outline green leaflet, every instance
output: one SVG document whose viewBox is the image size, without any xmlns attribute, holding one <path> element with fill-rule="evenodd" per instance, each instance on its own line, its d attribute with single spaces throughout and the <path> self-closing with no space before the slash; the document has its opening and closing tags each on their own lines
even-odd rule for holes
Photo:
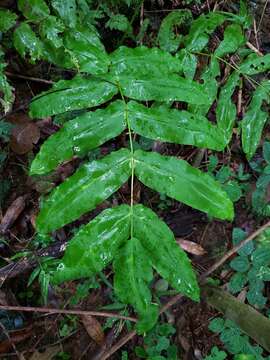
<svg viewBox="0 0 270 360">
<path fill-rule="evenodd" d="M 173 52 L 177 51 L 177 50 L 183 37 L 184 36 L 175 34 L 175 27 L 183 24 L 185 25 L 190 22 L 192 18 L 192 14 L 190 10 L 176 10 L 169 13 L 163 20 L 161 24 L 157 38 L 157 42 L 158 42 L 161 49 L 169 52 Z"/>
<path fill-rule="evenodd" d="M 212 124 L 204 117 L 199 115 L 195 115 L 186 111 L 181 111 L 174 109 L 169 109 L 165 106 L 162 105 L 154 108 L 148 108 L 134 101 L 130 101 L 128 104 L 128 115 L 131 127 L 135 133 L 154 140 L 159 140 L 173 143 L 191 145 L 199 147 L 207 147 L 211 149 L 219 150 L 223 150 L 223 135 L 216 126 Z"/>
<path fill-rule="evenodd" d="M 115 256 L 120 246 L 129 238 L 130 232 L 130 207 L 126 205 L 122 205 L 117 207 L 105 210 L 89 223 L 81 228 L 73 238 L 69 242 L 64 256 L 53 277 L 53 283 L 60 283 L 67 280 L 78 279 L 84 277 L 88 277 L 102 270 L 110 263 Z"/>
<path fill-rule="evenodd" d="M 48 16 L 49 16 L 50 12 L 50 11 L 44 0 L 27 0 L 29 1 L 22 0 L 18 0 L 18 7 L 19 9 L 27 19 L 36 22 L 42 20 Z"/>
<path fill-rule="evenodd" d="M 0 69 L 0 92 L 3 93 L 3 97 L 4 98 L 0 97 L 0 103 L 2 106 L 4 110 L 4 113 L 6 113 L 11 109 L 14 99 L 13 88 L 8 82 L 6 77 L 2 71 Z"/>
<path fill-rule="evenodd" d="M 0 32 L 5 32 L 7 31 L 16 24 L 17 15 L 14 13 L 8 10 L 0 8 Z"/>
<path fill-rule="evenodd" d="M 71 52 L 72 60 L 76 66 L 80 71 L 89 73 L 97 75 L 107 72 L 109 64 L 109 58 L 107 54 L 103 45 L 97 35 L 95 31 L 85 27 L 80 26 L 69 30 L 65 35 L 64 40 L 64 44 L 67 49 Z"/>
<path fill-rule="evenodd" d="M 119 135 L 126 127 L 125 119 L 124 117 L 125 105 L 122 101 L 118 100 L 109 105 L 107 108 L 85 113 L 66 123 L 60 131 L 53 135 L 42 145 L 40 150 L 36 157 L 32 163 L 30 173 L 32 174 L 43 174 L 49 172 L 62 162 L 71 158 L 76 155 L 81 156 L 85 155 L 88 151 L 101 145 L 110 139 Z"/>
<path fill-rule="evenodd" d="M 140 319 L 136 327 L 140 334 L 152 328 L 156 322 L 158 315 L 158 307 L 151 303 L 151 292 L 149 289 L 149 284 L 153 277 L 152 269 L 149 255 L 146 253 L 139 240 L 135 238 L 131 238 L 119 252 L 114 261 L 114 273 L 115 271 L 114 285 L 115 291 L 120 300 L 126 303 L 132 304 L 139 315 Z"/>
<path fill-rule="evenodd" d="M 75 220 L 85 213 L 93 209 L 99 204 L 106 199 L 116 191 L 127 181 L 131 174 L 130 161 L 130 152 L 126 149 L 121 149 L 108 155 L 100 160 L 94 161 L 83 165 L 70 177 L 55 189 L 51 193 L 42 205 L 41 210 L 37 219 L 37 230 L 42 233 L 47 233 L 57 229 Z"/>
<path fill-rule="evenodd" d="M 218 100 L 217 107 L 216 111 L 217 125 L 220 130 L 224 132 L 224 148 L 228 144 L 231 138 L 234 124 L 235 123 L 236 115 L 237 110 L 235 105 L 232 101 L 231 98 L 234 92 L 236 87 L 239 83 L 239 72 L 233 72 L 229 78 L 226 83 L 221 89 Z"/>
<path fill-rule="evenodd" d="M 241 47 L 245 42 L 245 37 L 242 30 L 241 26 L 237 24 L 232 24 L 228 26 L 227 26 L 224 32 L 224 38 L 222 42 L 219 45 L 215 52 L 215 56 L 222 57 L 225 55 L 236 52 L 240 46 Z"/>
<path fill-rule="evenodd" d="M 62 46 L 63 44 L 63 39 L 58 35 L 64 32 L 65 28 L 65 27 L 61 20 L 54 16 L 49 16 L 41 22 L 40 27 L 40 34 L 42 38 L 49 41 L 54 47 L 58 48 Z"/>
<path fill-rule="evenodd" d="M 191 28 L 189 33 L 186 37 L 184 42 L 186 47 L 188 51 L 195 52 L 201 51 L 207 44 L 209 39 L 209 35 L 215 30 L 217 26 L 221 25 L 226 19 L 226 16 L 217 12 L 213 12 L 208 14 L 199 16 L 197 19 L 192 22 Z"/>
<path fill-rule="evenodd" d="M 30 116 L 39 118 L 59 114 L 64 112 L 97 106 L 110 100 L 118 91 L 117 87 L 109 83 L 102 80 L 91 78 L 85 78 L 77 76 L 71 80 L 62 80 L 55 84 L 54 85 L 51 90 L 42 93 L 33 99 L 30 105 Z"/>
<path fill-rule="evenodd" d="M 242 63 L 239 67 L 239 71 L 244 74 L 247 75 L 253 75 L 266 71 L 270 69 L 270 54 L 268 54 L 264 56 L 259 56 L 253 53 L 247 57 Z"/>
<path fill-rule="evenodd" d="M 241 123 L 242 135 L 242 146 L 245 153 L 248 159 L 252 158 L 255 153 L 260 141 L 263 128 L 268 118 L 268 113 L 262 110 L 263 101 L 267 101 L 268 104 L 270 100 L 269 96 L 270 86 L 270 81 L 263 81 L 255 90 L 247 111 Z"/>
<path fill-rule="evenodd" d="M 40 59 L 43 54 L 43 45 L 41 41 L 37 38 L 35 34 L 31 28 L 26 22 L 22 22 L 16 29 L 14 32 L 13 39 L 14 45 L 16 49 L 22 57 L 25 57 L 29 52 L 29 55 L 32 61 L 34 61 L 38 59 Z"/>
<path fill-rule="evenodd" d="M 188 109 L 195 114 L 205 115 L 208 113 L 209 109 L 212 104 L 216 99 L 218 90 L 218 84 L 216 78 L 220 73 L 219 63 L 218 62 L 217 58 L 213 57 L 212 57 L 209 65 L 205 67 L 205 68 L 201 77 L 201 82 L 202 80 L 203 84 L 201 84 L 203 91 L 208 97 L 208 101 L 203 103 L 204 104 L 193 102 L 195 103 L 190 103 Z"/>
<path fill-rule="evenodd" d="M 159 76 L 152 77 L 146 74 L 137 74 L 135 78 L 134 75 L 129 75 L 121 74 L 115 77 L 108 73 L 108 76 L 102 76 L 115 84 L 119 84 L 125 96 L 135 100 L 146 101 L 150 101 L 152 100 L 165 102 L 168 101 L 181 101 L 188 102 L 192 104 L 209 104 L 209 98 L 205 92 L 202 85 L 179 76 L 175 74 L 167 74 L 164 76 L 159 75 Z"/>
<path fill-rule="evenodd" d="M 145 46 L 141 46 L 134 48 L 130 48 L 123 46 L 121 46 L 110 55 L 111 63 L 110 72 L 114 75 L 118 75 L 122 74 L 122 76 L 133 77 L 135 76 L 136 79 L 146 75 L 159 78 L 161 74 L 176 73 L 181 72 L 181 62 L 177 58 L 166 52 L 155 47 L 153 48 L 148 48 Z"/>
<path fill-rule="evenodd" d="M 76 0 L 64 0 L 66 1 L 60 0 L 51 0 L 52 7 L 54 8 L 65 23 L 67 26 L 71 27 L 75 27 L 77 20 L 76 11 L 77 9 L 76 4 Z"/>
<path fill-rule="evenodd" d="M 199 289 L 194 271 L 186 254 L 179 246 L 176 242 L 173 233 L 164 222 L 160 220 L 156 214 L 151 210 L 141 205 L 136 205 L 133 210 L 134 214 L 134 222 L 136 226 L 134 228 L 134 235 L 141 240 L 142 245 L 147 251 L 148 257 L 151 261 L 152 265 L 160 275 L 170 283 L 170 285 L 180 292 L 188 296 L 194 300 L 199 300 Z"/>
<path fill-rule="evenodd" d="M 176 55 L 179 59 L 181 63 L 182 67 L 182 71 L 185 77 L 192 80 L 194 77 L 196 72 L 197 64 L 197 59 L 195 55 L 189 52 L 184 48 L 180 50 Z"/>
<path fill-rule="evenodd" d="M 2 96 L 0 96 L 0 105 L 3 107 L 4 113 L 7 113 L 10 109 L 14 100 L 13 88 L 11 86 L 8 82 L 7 78 L 4 72 L 6 65 L 4 61 L 4 53 L 0 46 L 0 93 L 2 93 Z"/>
<path fill-rule="evenodd" d="M 234 214 L 232 202 L 221 188 L 219 184 L 210 176 L 189 165 L 186 161 L 167 156 L 163 156 L 157 153 L 148 153 L 138 149 L 135 153 L 135 174 L 143 184 L 161 193 L 163 193 L 194 208 L 198 209 L 220 219 L 233 219 Z"/>
</svg>

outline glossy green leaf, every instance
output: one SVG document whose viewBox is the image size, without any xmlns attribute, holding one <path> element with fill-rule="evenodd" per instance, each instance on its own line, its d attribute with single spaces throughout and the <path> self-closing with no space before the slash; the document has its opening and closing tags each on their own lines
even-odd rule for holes
<svg viewBox="0 0 270 360">
<path fill-rule="evenodd" d="M 247 275 L 244 273 L 237 272 L 230 278 L 229 285 L 229 289 L 232 294 L 235 294 L 241 291 L 248 281 Z"/>
<path fill-rule="evenodd" d="M 77 8 L 76 4 L 76 0 L 64 0 L 66 1 L 60 0 L 51 0 L 52 7 L 54 8 L 65 23 L 66 25 L 71 27 L 75 27 L 77 20 L 76 12 Z"/>
<path fill-rule="evenodd" d="M 34 61 L 41 58 L 41 57 L 43 53 L 43 47 L 41 41 L 37 37 L 27 22 L 22 22 L 16 29 L 14 32 L 13 41 L 16 49 L 22 57 L 25 57 L 28 53 L 32 61 Z"/>
<path fill-rule="evenodd" d="M 188 51 L 194 52 L 202 50 L 207 44 L 209 40 L 209 35 L 211 35 L 216 28 L 220 25 L 226 20 L 226 16 L 220 13 L 216 12 L 212 12 L 205 15 L 204 14 L 200 16 L 192 22 L 191 28 L 188 34 L 185 39 L 185 45 Z"/>
<path fill-rule="evenodd" d="M 270 54 L 268 54 L 264 56 L 259 56 L 253 53 L 247 57 L 242 63 L 239 67 L 239 71 L 244 74 L 247 75 L 253 75 L 266 71 L 270 69 Z"/>
<path fill-rule="evenodd" d="M 42 205 L 41 210 L 37 219 L 37 230 L 42 233 L 47 233 L 57 229 L 75 220 L 85 213 L 93 209 L 99 204 L 106 199 L 116 191 L 127 181 L 131 174 L 130 161 L 130 152 L 126 149 L 121 149 L 108 155 L 100 160 L 93 161 L 83 165 L 70 177 L 55 189 L 51 193 Z"/>
<path fill-rule="evenodd" d="M 186 111 L 181 111 L 174 109 L 169 109 L 164 105 L 153 108 L 148 108 L 134 101 L 130 101 L 128 104 L 128 115 L 132 130 L 140 135 L 155 140 L 159 140 L 173 143 L 191 145 L 199 147 L 207 147 L 211 149 L 219 150 L 223 150 L 223 134 L 219 132 L 216 126 L 212 124 L 203 116 L 193 114 Z"/>
<path fill-rule="evenodd" d="M 185 77 L 192 80 L 194 77 L 196 72 L 197 64 L 197 60 L 196 56 L 188 51 L 184 48 L 180 50 L 176 55 L 179 59 L 181 63 L 182 67 L 182 71 Z"/>
<path fill-rule="evenodd" d="M 139 238 L 143 246 L 147 251 L 149 260 L 151 260 L 152 265 L 163 278 L 168 281 L 170 285 L 178 291 L 188 296 L 194 300 L 199 300 L 199 289 L 195 273 L 186 254 L 179 246 L 176 242 L 173 233 L 163 221 L 159 219 L 157 215 L 151 210 L 141 205 L 136 205 L 133 210 L 134 216 L 134 233 L 135 237 Z"/>
<path fill-rule="evenodd" d="M 55 84 L 54 85 L 51 90 L 42 93 L 33 99 L 30 105 L 30 116 L 40 118 L 74 110 L 94 107 L 106 102 L 112 98 L 118 91 L 117 87 L 110 83 L 97 79 L 77 76 L 71 80 L 62 80 Z"/>
<path fill-rule="evenodd" d="M 231 138 L 233 130 L 233 127 L 235 123 L 237 111 L 235 105 L 232 101 L 232 96 L 236 88 L 239 83 L 239 72 L 233 72 L 225 84 L 221 89 L 218 99 L 217 107 L 216 111 L 217 125 L 220 130 L 224 132 L 224 148 L 228 144 Z"/>
<path fill-rule="evenodd" d="M 57 48 L 61 47 L 63 44 L 63 39 L 58 35 L 64 32 L 65 28 L 64 24 L 61 21 L 61 20 L 54 16 L 48 16 L 46 19 L 41 22 L 40 27 L 40 34 L 43 39 L 46 39 Z"/>
<path fill-rule="evenodd" d="M 126 16 L 122 14 L 114 14 L 116 15 L 112 15 L 107 22 L 106 21 L 105 27 L 110 29 L 111 30 L 116 30 L 120 31 L 125 32 L 130 36 L 132 37 L 132 26 Z"/>
<path fill-rule="evenodd" d="M 190 111 L 197 115 L 198 114 L 205 116 L 208 112 L 211 106 L 216 99 L 218 90 L 218 83 L 216 79 L 220 74 L 219 62 L 216 57 L 212 57 L 209 65 L 206 65 L 204 70 L 201 76 L 200 80 L 203 91 L 208 97 L 208 101 L 203 103 L 194 102 L 194 103 L 191 102 L 188 108 Z"/>
<path fill-rule="evenodd" d="M 270 87 L 270 81 L 263 81 L 257 88 L 254 92 L 253 96 L 246 113 L 241 123 L 242 135 L 242 146 L 245 153 L 248 159 L 252 158 L 255 153 L 260 141 L 263 128 L 268 118 L 268 113 L 262 109 L 263 102 L 265 101 L 269 103 L 270 99 L 269 95 Z"/>
<path fill-rule="evenodd" d="M 5 32 L 7 31 L 16 24 L 17 15 L 14 13 L 8 10 L 0 8 L 0 32 Z"/>
<path fill-rule="evenodd" d="M 13 93 L 13 88 L 9 83 L 6 77 L 3 72 L 0 71 L 0 92 L 4 95 L 0 97 L 0 103 L 4 110 L 4 113 L 7 113 L 11 108 L 14 101 L 15 97 Z"/>
<path fill-rule="evenodd" d="M 114 261 L 114 270 L 115 274 L 114 281 L 114 288 L 116 294 L 122 302 L 131 304 L 139 315 L 139 321 L 136 327 L 140 334 L 152 328 L 158 317 L 158 309 L 157 305 L 152 304 L 152 297 L 149 285 L 153 278 L 151 263 L 149 256 L 141 244 L 139 240 L 133 237 L 121 248 Z"/>
<path fill-rule="evenodd" d="M 38 154 L 32 163 L 30 173 L 32 174 L 43 174 L 49 172 L 62 162 L 71 159 L 74 155 L 82 156 L 91 150 L 101 145 L 110 139 L 119 135 L 126 127 L 124 114 L 125 110 L 125 106 L 123 102 L 119 100 L 110 104 L 107 108 L 85 113 L 66 123 L 65 124 L 62 129 L 50 137 L 42 146 Z"/>
<path fill-rule="evenodd" d="M 230 263 L 230 267 L 236 271 L 242 273 L 244 273 L 248 271 L 250 266 L 250 264 L 247 256 L 236 256 Z"/>
<path fill-rule="evenodd" d="M 120 246 L 129 238 L 130 232 L 130 207 L 126 205 L 122 205 L 117 207 L 105 210 L 94 219 L 80 229 L 74 237 L 69 242 L 65 254 L 53 276 L 53 283 L 60 283 L 69 280 L 78 279 L 84 277 L 88 277 L 102 270 L 111 262 L 117 253 Z"/>
<path fill-rule="evenodd" d="M 108 75 L 103 77 L 116 84 L 118 83 L 120 88 L 122 89 L 122 93 L 127 97 L 135 100 L 146 101 L 150 101 L 152 100 L 164 102 L 179 101 L 188 102 L 194 104 L 209 104 L 209 98 L 205 92 L 203 86 L 200 84 L 189 80 L 174 74 L 163 76 L 151 76 L 143 73 L 141 74 L 137 74 L 134 78 L 134 75 L 121 74 L 117 76 Z"/>
<path fill-rule="evenodd" d="M 231 201 L 218 183 L 210 176 L 189 165 L 186 161 L 167 156 L 163 156 L 157 153 L 148 153 L 138 149 L 135 153 L 135 173 L 141 182 L 155 190 L 195 208 L 221 219 L 232 219 L 234 215 L 233 206 Z"/>
<path fill-rule="evenodd" d="M 225 55 L 236 52 L 240 46 L 241 47 L 245 42 L 245 37 L 242 30 L 241 26 L 238 24 L 232 24 L 228 26 L 227 26 L 224 32 L 224 38 L 222 41 L 219 45 L 214 54 L 215 56 L 222 57 Z"/>
<path fill-rule="evenodd" d="M 26 0 L 28 1 L 22 0 L 18 0 L 18 6 L 19 10 L 23 13 L 24 17 L 31 21 L 38 22 L 49 16 L 50 12 L 49 8 L 44 0 Z"/>
<path fill-rule="evenodd" d="M 95 75 L 100 74 L 107 72 L 109 64 L 109 58 L 102 43 L 101 42 L 95 31 L 85 27 L 80 26 L 69 30 L 66 34 L 64 38 L 64 44 L 67 49 L 71 52 L 72 59 L 77 68 L 82 72 L 87 72 Z"/>
<path fill-rule="evenodd" d="M 6 113 L 10 110 L 14 100 L 13 88 L 9 83 L 6 76 L 4 71 L 5 71 L 6 64 L 4 61 L 4 53 L 0 46 L 0 94 L 1 92 L 0 99 L 0 109 L 2 105 L 2 107 L 4 111 L 4 113 Z"/>
<path fill-rule="evenodd" d="M 169 13 L 163 20 L 161 24 L 157 38 L 157 40 L 161 49 L 170 52 L 175 52 L 178 48 L 183 37 L 181 34 L 175 34 L 175 27 L 182 25 L 182 24 L 187 25 L 187 23 L 191 22 L 192 16 L 190 10 L 183 9 L 185 10 L 176 10 Z"/>
<path fill-rule="evenodd" d="M 134 48 L 130 48 L 123 46 L 121 46 L 110 55 L 111 63 L 110 72 L 114 75 L 125 75 L 128 77 L 135 76 L 136 79 L 141 77 L 143 75 L 155 76 L 159 78 L 161 74 L 176 73 L 181 72 L 181 64 L 178 59 L 167 52 L 155 47 L 151 48 L 147 48 L 146 46 L 141 46 Z"/>
</svg>

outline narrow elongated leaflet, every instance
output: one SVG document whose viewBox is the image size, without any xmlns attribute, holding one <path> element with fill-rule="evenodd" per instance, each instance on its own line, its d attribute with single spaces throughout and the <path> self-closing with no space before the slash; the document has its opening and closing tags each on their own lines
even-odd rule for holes
<svg viewBox="0 0 270 360">
<path fill-rule="evenodd" d="M 218 127 L 224 134 L 224 138 L 223 142 L 225 147 L 229 142 L 232 136 L 233 128 L 236 119 L 236 115 L 237 111 L 234 103 L 231 98 L 236 88 L 239 83 L 239 72 L 233 72 L 229 78 L 226 83 L 221 89 L 218 100 L 216 112 L 217 123 Z"/>
<path fill-rule="evenodd" d="M 265 100 L 269 105 L 270 99 L 270 81 L 263 81 L 259 87 L 254 91 L 252 99 L 250 103 L 247 111 L 241 123 L 242 135 L 242 143 L 243 149 L 248 159 L 250 159 L 255 153 L 260 141 L 263 128 L 266 122 L 269 117 L 268 113 L 262 109 L 263 103 Z"/>
<path fill-rule="evenodd" d="M 163 193 L 175 199 L 218 218 L 232 220 L 234 214 L 232 202 L 221 188 L 220 184 L 207 174 L 202 172 L 188 164 L 186 161 L 167 156 L 163 156 L 157 153 L 149 153 L 138 149 L 135 153 L 135 174 L 143 184 L 161 193 Z"/>
<path fill-rule="evenodd" d="M 105 142 L 121 133 L 126 127 L 124 116 L 125 106 L 123 102 L 119 100 L 117 100 L 104 109 L 100 109 L 93 112 L 88 112 L 66 123 L 63 128 L 53 135 L 42 145 L 40 150 L 36 157 L 32 163 L 30 171 L 31 174 L 42 174 L 50 172 L 52 170 L 63 161 L 71 159 L 73 155 L 83 156 L 89 151 L 101 145 Z"/>
<path fill-rule="evenodd" d="M 85 213 L 93 209 L 99 204 L 106 199 L 121 187 L 121 185 L 127 181 L 131 174 L 130 159 L 130 152 L 126 149 L 122 149 L 108 155 L 100 160 L 93 161 L 83 165 L 77 170 L 75 174 L 70 177 L 54 190 L 52 192 L 44 202 L 36 222 L 38 232 L 45 233 L 55 230 L 75 220 Z"/>
<path fill-rule="evenodd" d="M 114 282 L 114 288 L 116 293 L 120 300 L 133 306 L 139 315 L 139 321 L 137 325 L 137 330 L 142 333 L 152 328 L 155 323 L 156 323 L 158 315 L 158 306 L 153 304 L 152 303 L 152 297 L 149 285 L 153 278 L 153 273 L 152 271 L 151 262 L 147 253 L 139 240 L 135 238 L 131 238 L 120 250 L 116 256 L 113 264 L 115 273 Z"/>
<path fill-rule="evenodd" d="M 55 84 L 54 85 L 51 90 L 42 93 L 33 99 L 30 105 L 30 116 L 38 118 L 54 115 L 69 111 L 97 106 L 110 100 L 118 91 L 116 86 L 108 82 L 95 78 L 90 78 L 77 76 L 71 80 L 62 80 Z"/>
<path fill-rule="evenodd" d="M 172 73 L 168 77 L 168 73 L 157 76 L 148 75 L 142 72 L 136 75 L 126 74 L 125 73 L 117 75 L 109 74 L 102 75 L 103 78 L 121 87 L 123 94 L 127 97 L 135 100 L 146 101 L 156 100 L 157 101 L 179 101 L 188 102 L 192 104 L 209 104 L 209 99 L 202 85 L 200 84 Z"/>
<path fill-rule="evenodd" d="M 121 46 L 110 55 L 111 64 L 110 68 L 110 72 L 115 75 L 123 74 L 128 76 L 133 75 L 133 77 L 137 78 L 143 74 L 148 76 L 150 75 L 158 78 L 162 74 L 177 73 L 181 71 L 181 62 L 175 57 L 174 57 L 167 52 L 155 47 L 153 48 L 148 48 L 145 46 L 141 46 L 134 48 L 130 48 L 123 46 Z"/>
<path fill-rule="evenodd" d="M 97 35 L 95 30 L 90 30 L 92 29 L 88 27 L 78 26 L 77 27 L 68 31 L 65 35 L 64 40 L 64 44 L 67 49 L 69 49 L 72 54 L 72 58 L 74 62 L 81 72 L 85 72 L 97 75 L 107 72 L 109 64 L 109 58 L 102 43 Z"/>
<path fill-rule="evenodd" d="M 126 242 L 130 234 L 130 207 L 126 205 L 122 205 L 117 207 L 105 210 L 89 223 L 81 228 L 78 232 L 69 242 L 65 254 L 53 276 L 53 283 L 60 283 L 64 281 L 88 277 L 102 270 L 111 262 L 119 250 L 119 247 Z"/>
<path fill-rule="evenodd" d="M 134 228 L 134 235 L 140 239 L 142 245 L 147 251 L 148 257 L 151 261 L 152 265 L 161 276 L 168 281 L 171 286 L 180 292 L 195 300 L 199 300 L 199 289 L 195 274 L 193 270 L 190 262 L 186 254 L 179 246 L 176 242 L 173 233 L 163 221 L 159 219 L 157 215 L 152 210 L 141 205 L 136 205 L 134 208 L 134 222 L 136 226 Z"/>
<path fill-rule="evenodd" d="M 199 147 L 207 147 L 216 150 L 223 150 L 223 135 L 216 126 L 210 123 L 205 117 L 185 111 L 181 111 L 174 109 L 170 109 L 163 105 L 153 108 L 148 108 L 134 101 L 130 101 L 128 104 L 128 111 L 131 127 L 135 133 L 151 139 L 180 144 L 193 145 Z"/>
</svg>

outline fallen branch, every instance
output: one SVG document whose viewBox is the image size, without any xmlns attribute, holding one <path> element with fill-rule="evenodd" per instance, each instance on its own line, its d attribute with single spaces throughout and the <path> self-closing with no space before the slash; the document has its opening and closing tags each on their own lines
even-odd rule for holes
<svg viewBox="0 0 270 360">
<path fill-rule="evenodd" d="M 11 306 L 4 305 L 0 305 L 0 310 L 12 311 L 29 312 L 34 312 L 50 314 L 66 314 L 84 316 L 94 316 L 98 317 L 115 318 L 126 320 L 128 320 L 132 322 L 137 322 L 137 318 L 120 315 L 116 313 L 104 312 L 93 311 L 77 310 L 59 309 L 43 307 L 43 308 L 39 307 Z"/>
</svg>

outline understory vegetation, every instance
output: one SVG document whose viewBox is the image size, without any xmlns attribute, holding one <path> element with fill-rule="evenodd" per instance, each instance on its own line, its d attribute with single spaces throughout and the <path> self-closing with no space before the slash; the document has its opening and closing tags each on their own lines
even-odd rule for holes
<svg viewBox="0 0 270 360">
<path fill-rule="evenodd" d="M 210 1 L 72 0 L 5 0 L 0 6 L 0 146 L 0 203 L 1 207 L 0 238 L 0 353 L 3 358 L 38 359 L 161 359 L 250 360 L 270 359 L 270 321 L 269 292 L 270 270 L 270 144 L 269 125 L 270 81 L 269 26 L 267 19 L 270 8 L 268 2 L 237 1 L 215 2 Z"/>
</svg>

